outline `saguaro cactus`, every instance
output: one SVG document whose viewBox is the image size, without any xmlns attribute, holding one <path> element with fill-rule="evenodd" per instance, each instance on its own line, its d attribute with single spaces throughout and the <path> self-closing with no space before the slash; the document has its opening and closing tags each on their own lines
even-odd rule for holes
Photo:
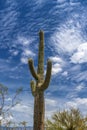
<svg viewBox="0 0 87 130">
<path fill-rule="evenodd" d="M 48 87 L 50 80 L 51 74 L 52 64 L 50 60 L 47 61 L 47 70 L 45 79 L 44 77 L 44 35 L 43 31 L 40 31 L 39 33 L 40 41 L 39 46 L 38 61 L 38 65 L 37 72 L 35 71 L 33 63 L 33 60 L 31 59 L 28 60 L 29 68 L 32 75 L 35 79 L 36 82 L 33 81 L 33 80 L 30 82 L 31 88 L 32 93 L 34 97 L 34 126 L 33 130 L 44 130 L 44 119 L 45 111 L 44 96 L 44 92 Z"/>
</svg>

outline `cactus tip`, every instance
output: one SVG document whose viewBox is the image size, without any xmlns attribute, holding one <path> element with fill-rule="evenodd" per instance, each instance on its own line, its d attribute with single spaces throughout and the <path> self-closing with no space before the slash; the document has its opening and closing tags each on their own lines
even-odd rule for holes
<svg viewBox="0 0 87 130">
<path fill-rule="evenodd" d="M 48 57 L 47 61 L 48 63 L 52 63 L 52 62 Z"/>
<path fill-rule="evenodd" d="M 29 57 L 28 62 L 31 62 L 32 60 L 32 58 L 30 58 Z"/>
<path fill-rule="evenodd" d="M 39 33 L 39 35 L 44 33 L 43 30 L 40 30 Z"/>
</svg>

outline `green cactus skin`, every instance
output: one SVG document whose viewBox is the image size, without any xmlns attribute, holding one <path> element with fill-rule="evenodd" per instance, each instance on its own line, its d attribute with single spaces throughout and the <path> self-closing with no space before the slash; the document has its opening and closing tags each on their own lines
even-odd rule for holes
<svg viewBox="0 0 87 130">
<path fill-rule="evenodd" d="M 44 80 L 44 32 L 42 31 L 39 32 L 40 41 L 39 46 L 38 61 L 38 67 L 37 72 L 35 71 L 34 66 L 33 60 L 31 59 L 28 60 L 29 67 L 30 71 L 36 82 L 33 81 L 33 80 L 30 82 L 32 94 L 34 97 L 34 126 L 33 130 L 44 130 L 44 124 L 45 110 L 44 95 L 44 91 L 48 88 L 51 76 L 52 64 L 50 60 L 47 61 L 47 70 L 46 75 Z"/>
</svg>

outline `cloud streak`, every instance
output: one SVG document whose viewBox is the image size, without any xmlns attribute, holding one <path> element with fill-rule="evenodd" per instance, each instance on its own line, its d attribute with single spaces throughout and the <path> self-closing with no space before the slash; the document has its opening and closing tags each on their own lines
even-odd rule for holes
<svg viewBox="0 0 87 130">
<path fill-rule="evenodd" d="M 7 43 L 6 41 L 9 41 L 10 37 L 10 35 L 8 34 L 13 33 L 11 32 L 15 30 L 14 29 L 17 24 L 18 13 L 16 9 L 17 5 L 17 3 L 12 0 L 13 1 L 10 0 L 8 0 L 4 3 L 6 4 L 6 8 L 2 8 L 2 10 L 0 10 L 0 20 L 1 18 L 0 22 L 0 26 L 1 24 L 0 29 L 0 34 L 1 38 L 0 36 L 0 42 L 1 46 L 7 48 L 5 47 L 9 46 L 10 43 L 9 42 Z M 1 43 L 5 42 L 4 43 L 4 44 Z"/>
<path fill-rule="evenodd" d="M 52 35 L 51 39 L 54 44 L 54 47 L 56 51 L 56 52 L 60 53 L 58 52 L 63 53 L 65 53 L 63 54 L 67 53 L 67 55 L 71 55 L 77 48 L 84 40 L 81 36 L 80 33 L 81 32 L 70 23 L 71 24 L 69 28 L 69 23 L 66 23 L 66 24 L 61 26 L 58 30 L 59 31 L 54 32 L 53 37 Z M 66 25 L 68 24 L 68 26 Z"/>
<path fill-rule="evenodd" d="M 76 63 L 74 64 L 78 63 L 81 64 L 79 63 L 83 63 L 87 62 L 87 56 L 86 58 L 87 54 L 87 43 L 84 43 L 80 45 L 79 46 L 76 51 L 71 57 L 71 62 Z"/>
<path fill-rule="evenodd" d="M 54 56 L 56 57 L 50 57 L 51 60 L 53 64 L 52 69 L 52 75 L 56 75 L 61 72 L 62 72 L 62 69 L 65 63 L 64 63 L 63 59 L 58 56 Z"/>
<path fill-rule="evenodd" d="M 26 64 L 28 63 L 28 58 L 30 57 L 34 57 L 35 56 L 35 52 L 34 54 L 33 49 L 31 49 L 31 44 L 34 40 L 35 39 L 23 37 L 19 36 L 18 39 L 17 43 L 18 42 L 17 44 L 20 46 L 21 52 L 21 60 L 20 58 L 21 63 Z"/>
</svg>

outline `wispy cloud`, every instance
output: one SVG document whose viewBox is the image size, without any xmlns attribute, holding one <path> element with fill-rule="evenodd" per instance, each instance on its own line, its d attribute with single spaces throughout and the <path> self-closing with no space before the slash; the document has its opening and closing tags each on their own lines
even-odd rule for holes
<svg viewBox="0 0 87 130">
<path fill-rule="evenodd" d="M 66 25 L 61 26 L 58 30 L 59 31 L 54 32 L 54 33 L 51 38 L 52 42 L 53 40 L 54 46 L 54 47 L 57 53 L 58 52 L 59 54 L 59 52 L 62 53 L 67 53 L 67 55 L 68 55 L 72 54 L 83 41 L 84 41 L 80 34 L 79 30 L 74 27 L 75 26 L 70 25 L 70 27 L 65 24 Z M 68 22 L 67 24 L 69 24 Z"/>
<path fill-rule="evenodd" d="M 45 118 L 50 118 L 51 116 L 54 112 L 55 110 L 56 112 L 56 107 L 57 101 L 53 99 L 47 98 L 44 100 L 46 101 L 46 105 L 44 106 L 46 106 L 45 110 L 46 108 Z"/>
<path fill-rule="evenodd" d="M 44 0 L 34 0 L 37 6 L 41 6 L 47 2 L 49 0 L 42 1 Z"/>
<path fill-rule="evenodd" d="M 68 76 L 68 72 L 66 71 L 65 70 L 62 74 L 62 76 Z"/>
<path fill-rule="evenodd" d="M 85 28 L 87 19 L 86 16 L 86 9 L 85 7 L 83 12 L 82 7 L 82 5 L 79 10 L 79 12 L 80 12 L 84 15 L 80 15 L 77 11 L 76 13 L 72 8 L 73 11 L 71 12 L 70 10 L 70 13 L 67 19 L 59 24 L 58 27 L 56 25 L 56 32 L 55 30 L 53 34 L 52 34 L 50 42 L 53 43 L 54 43 L 53 46 L 54 47 L 56 52 L 59 54 L 67 54 L 69 56 L 73 54 L 77 49 L 80 45 L 86 42 L 85 36 L 83 36 L 83 32 L 84 34 L 83 29 Z M 69 1 L 72 3 L 75 1 Z M 74 2 L 77 3 L 79 2 Z M 59 13 L 61 13 L 60 11 Z"/>
<path fill-rule="evenodd" d="M 67 0 L 57 0 L 58 3 L 62 3 L 67 2 Z"/>
<path fill-rule="evenodd" d="M 11 56 L 17 56 L 19 54 L 19 50 L 15 49 L 9 49 L 9 52 Z"/>
<path fill-rule="evenodd" d="M 51 59 L 53 64 L 52 69 L 52 74 L 55 75 L 62 71 L 62 67 L 63 67 L 65 63 L 62 58 L 61 58 L 58 56 L 53 56 L 55 57 L 50 57 L 50 59 Z"/>
<path fill-rule="evenodd" d="M 29 56 L 30 57 L 36 56 L 35 55 L 35 54 L 31 48 L 30 46 L 32 46 L 30 44 L 35 40 L 31 38 L 27 38 L 22 36 L 23 37 L 19 36 L 18 37 L 18 43 L 16 44 L 20 45 L 21 53 L 21 60 L 20 58 L 21 63 L 26 64 L 27 64 Z"/>
<path fill-rule="evenodd" d="M 67 102 L 66 105 L 69 107 L 79 108 L 82 112 L 84 114 L 86 114 L 87 102 L 87 98 L 76 98 L 72 100 Z"/>
<path fill-rule="evenodd" d="M 73 75 L 72 79 L 76 80 L 77 82 L 86 81 L 87 81 L 86 76 L 87 78 L 87 71 L 82 71 L 81 73 L 81 71 L 75 75 Z"/>
<path fill-rule="evenodd" d="M 51 106 L 55 106 L 57 102 L 55 101 L 57 100 L 49 99 L 45 98 L 47 99 L 45 99 L 47 107 L 48 105 Z"/>
<path fill-rule="evenodd" d="M 0 72 L 3 73 L 1 72 L 5 72 L 9 71 L 10 67 L 10 60 L 6 59 L 8 60 L 4 59 L 0 59 Z"/>
<path fill-rule="evenodd" d="M 76 6 L 81 4 L 80 1 L 78 1 L 70 0 L 70 5 L 72 6 Z"/>
<path fill-rule="evenodd" d="M 78 92 L 82 91 L 85 87 L 84 88 L 84 84 L 81 84 L 77 86 L 75 90 Z"/>
<path fill-rule="evenodd" d="M 54 101 L 52 98 L 52 102 L 50 98 L 49 102 L 50 103 L 45 105 L 47 105 L 46 108 L 46 118 L 50 118 L 53 114 L 55 112 L 59 110 L 60 111 L 67 109 L 69 109 L 73 107 L 74 108 L 79 108 L 81 112 L 85 115 L 86 115 L 87 102 L 87 98 L 82 98 L 79 97 L 75 98 L 67 100 L 67 98 L 65 99 L 56 98 Z"/>
<path fill-rule="evenodd" d="M 25 77 L 23 75 L 26 73 L 21 63 L 16 64 L 12 62 L 12 59 L 0 59 L 0 74 L 2 75 L 3 73 L 3 76 L 1 76 L 1 83 L 4 77 L 5 78 L 9 78 L 7 79 L 17 80 L 22 79 Z M 27 60 L 28 60 L 28 59 L 27 58 Z M 19 68 L 20 68 L 20 69 L 19 70 Z M 12 81 L 11 80 L 11 82 L 12 82 Z"/>
<path fill-rule="evenodd" d="M 9 40 L 10 36 L 9 34 L 14 30 L 14 29 L 17 24 L 18 14 L 17 9 L 16 11 L 17 3 L 15 1 L 11 0 L 7 0 L 5 3 L 5 5 L 6 5 L 4 9 L 3 7 L 1 11 L 0 9 L 0 37 L 1 35 L 0 39 L 0 43 L 2 47 L 6 47 L 10 45 L 10 39 Z M 6 41 L 9 41 L 7 44 L 7 42 L 3 44 L 2 43 Z"/>
<path fill-rule="evenodd" d="M 70 82 L 76 81 L 74 82 L 79 83 L 83 82 L 83 84 L 86 80 L 87 82 L 86 76 L 87 78 L 87 71 L 83 69 L 82 68 L 82 64 L 73 64 L 72 68 L 70 63 L 69 65 L 70 67 L 67 68 L 68 74 L 68 78 L 72 81 Z M 84 64 L 84 68 L 86 65 L 87 64 Z"/>
<path fill-rule="evenodd" d="M 35 56 L 35 52 L 34 54 L 31 50 L 26 49 L 22 50 L 24 51 L 22 54 L 21 61 L 22 63 L 27 64 L 28 62 L 28 58 L 31 57 Z"/>
<path fill-rule="evenodd" d="M 22 45 L 24 47 L 28 47 L 33 40 L 33 38 L 32 40 L 29 36 L 29 38 L 22 36 L 18 36 L 18 44 Z"/>
<path fill-rule="evenodd" d="M 83 82 L 82 83 L 74 84 L 72 87 L 72 88 L 67 87 L 67 89 L 69 90 L 68 93 L 66 94 L 66 98 L 70 99 L 71 101 L 72 99 L 78 98 L 78 97 L 80 93 L 83 92 L 84 93 L 86 89 L 85 84 Z M 70 90 L 69 89 L 70 89 Z"/>
<path fill-rule="evenodd" d="M 57 56 L 61 56 L 61 58 L 65 63 L 63 67 L 59 62 L 59 65 L 61 66 L 57 66 L 57 68 L 61 68 L 62 70 L 60 71 L 62 76 L 62 79 L 65 74 L 66 80 L 65 78 L 66 82 L 72 82 L 73 86 L 75 81 L 77 83 L 86 81 L 86 78 L 84 77 L 87 77 L 85 69 L 82 73 L 82 63 L 86 63 L 87 61 L 86 54 L 87 56 L 87 45 L 85 37 L 83 35 L 82 28 L 83 26 L 83 29 L 86 24 L 87 23 L 83 24 L 81 20 L 77 19 L 79 18 L 84 19 L 82 20 L 86 21 L 84 17 L 80 17 L 78 13 L 73 13 L 73 17 L 72 14 L 71 12 L 70 15 L 64 23 L 61 23 L 57 28 L 55 32 L 51 35 L 51 39 L 50 41 L 55 51 L 54 50 L 54 54 L 55 52 L 59 55 Z M 78 96 L 77 92 L 72 92 L 71 95 L 69 93 L 68 95 L 72 97 L 73 98 Z M 77 86 L 78 91 L 82 91 L 81 87 L 83 86 L 79 86 L 78 88 Z M 57 71 L 55 66 L 52 66 L 56 69 L 54 69 L 56 74 Z M 78 86 L 78 84 L 76 85 Z M 76 91 L 75 89 L 74 91 Z"/>
<path fill-rule="evenodd" d="M 71 57 L 71 62 L 76 63 L 83 63 L 87 62 L 87 56 L 86 58 L 87 54 L 87 43 L 84 43 L 80 45 L 79 46 L 77 49 L 75 53 L 73 53 L 73 55 Z"/>
</svg>

